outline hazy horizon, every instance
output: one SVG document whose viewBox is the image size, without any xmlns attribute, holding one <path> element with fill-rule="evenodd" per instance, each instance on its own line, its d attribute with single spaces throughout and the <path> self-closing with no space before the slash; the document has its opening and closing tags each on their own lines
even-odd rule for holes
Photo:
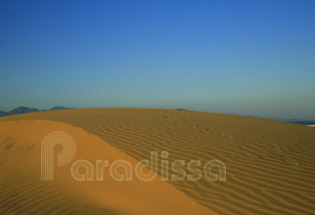
<svg viewBox="0 0 315 215">
<path fill-rule="evenodd" d="M 0 110 L 7 111 L 20 106 L 43 109 L 59 106 L 79 108 L 102 107 L 183 108 L 192 110 L 267 117 L 315 119 L 315 45 L 314 41 L 315 35 L 315 1 L 201 1 L 127 1 L 113 2 L 95 1 L 91 2 L 79 1 L 0 1 Z"/>
</svg>

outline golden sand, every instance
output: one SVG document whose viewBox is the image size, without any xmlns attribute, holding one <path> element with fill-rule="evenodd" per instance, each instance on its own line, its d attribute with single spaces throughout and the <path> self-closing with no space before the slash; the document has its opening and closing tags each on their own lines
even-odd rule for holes
<svg viewBox="0 0 315 215">
<path fill-rule="evenodd" d="M 210 214 L 214 211 L 219 214 L 314 214 L 315 190 L 315 134 L 314 129 L 306 126 L 249 117 L 188 111 L 144 109 L 78 109 L 31 113 L 0 118 L 1 176 L 1 195 L 0 208 L 30 211 L 49 209 L 60 215 L 62 210 L 84 214 L 106 211 L 133 214 Z M 128 160 L 133 163 L 139 160 L 148 159 L 151 151 L 169 151 L 169 162 L 176 160 L 201 160 L 203 164 L 209 160 L 216 159 L 225 163 L 227 167 L 227 181 L 210 181 L 203 177 L 197 181 L 153 181 L 159 184 L 146 183 L 135 180 L 126 187 L 121 187 L 112 181 L 108 184 L 104 182 L 79 185 L 67 176 L 70 167 L 58 168 L 60 183 L 39 183 L 39 172 L 40 141 L 49 131 L 57 128 L 67 130 L 79 143 L 82 155 L 91 159 L 96 156 Z M 104 155 L 89 151 L 86 144 L 91 137 L 98 147 L 104 147 L 108 153 Z M 42 190 L 50 197 L 45 200 Z M 15 137 L 15 139 L 5 139 L 9 136 Z M 39 121 L 35 119 L 50 120 L 50 121 Z"/>
</svg>

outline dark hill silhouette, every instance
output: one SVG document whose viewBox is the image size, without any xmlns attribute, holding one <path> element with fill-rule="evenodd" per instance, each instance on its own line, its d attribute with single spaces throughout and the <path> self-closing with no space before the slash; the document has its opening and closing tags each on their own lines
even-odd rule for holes
<svg viewBox="0 0 315 215">
<path fill-rule="evenodd" d="M 25 113 L 38 112 L 39 110 L 35 108 L 30 108 L 22 106 L 19 107 L 14 109 L 8 112 L 8 115 L 21 114 Z"/>
<path fill-rule="evenodd" d="M 36 112 L 43 111 L 48 111 L 46 110 L 40 110 L 36 108 L 30 108 L 22 106 L 19 107 L 14 109 L 8 112 L 2 111 L 0 111 L 0 117 L 11 115 L 21 114 L 26 113 Z M 72 108 L 64 107 L 60 106 L 56 106 L 50 109 L 49 108 L 49 112 L 51 110 L 57 110 L 74 109 Z"/>
<path fill-rule="evenodd" d="M 7 112 L 1 111 L 0 112 L 0 117 L 5 116 L 9 115 L 8 114 Z"/>
<path fill-rule="evenodd" d="M 70 109 L 74 109 L 72 108 L 64 107 L 60 106 L 56 106 L 48 110 L 59 110 Z"/>
</svg>

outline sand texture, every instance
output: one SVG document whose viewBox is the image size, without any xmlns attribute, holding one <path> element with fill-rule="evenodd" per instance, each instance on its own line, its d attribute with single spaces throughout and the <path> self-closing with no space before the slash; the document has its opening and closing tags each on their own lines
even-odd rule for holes
<svg viewBox="0 0 315 215">
<path fill-rule="evenodd" d="M 315 214 L 315 130 L 311 127 L 269 120 L 231 115 L 178 110 L 134 109 L 78 109 L 76 110 L 63 110 L 33 113 L 4 117 L 0 118 L 0 206 L 1 214 L 37 214 L 31 211 L 39 210 L 45 214 L 198 214 Z M 136 179 L 122 186 L 108 178 L 106 182 L 75 183 L 69 175 L 70 166 L 58 167 L 55 182 L 40 182 L 40 142 L 52 130 L 65 130 L 76 139 L 78 151 L 75 159 L 82 157 L 90 160 L 97 159 L 124 159 L 134 164 L 140 160 L 149 159 L 151 151 L 169 151 L 169 163 L 175 160 L 201 160 L 203 165 L 209 160 L 216 159 L 224 162 L 227 168 L 227 181 L 210 181 L 204 177 L 197 181 L 163 181 L 158 177 L 154 181 L 145 183 Z"/>
</svg>

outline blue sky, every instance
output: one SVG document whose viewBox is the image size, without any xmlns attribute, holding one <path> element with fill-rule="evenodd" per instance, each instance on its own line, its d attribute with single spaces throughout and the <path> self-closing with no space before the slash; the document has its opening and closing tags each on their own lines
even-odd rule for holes
<svg viewBox="0 0 315 215">
<path fill-rule="evenodd" d="M 135 1 L 29 1 L 1 0 L 0 8 L 0 110 L 7 111 L 21 105 L 43 109 L 58 105 L 79 108 L 102 107 L 117 107 L 184 108 L 203 111 L 275 117 L 315 119 L 315 0 L 294 0 L 226 1 L 222 0 L 196 1 Z"/>
</svg>

